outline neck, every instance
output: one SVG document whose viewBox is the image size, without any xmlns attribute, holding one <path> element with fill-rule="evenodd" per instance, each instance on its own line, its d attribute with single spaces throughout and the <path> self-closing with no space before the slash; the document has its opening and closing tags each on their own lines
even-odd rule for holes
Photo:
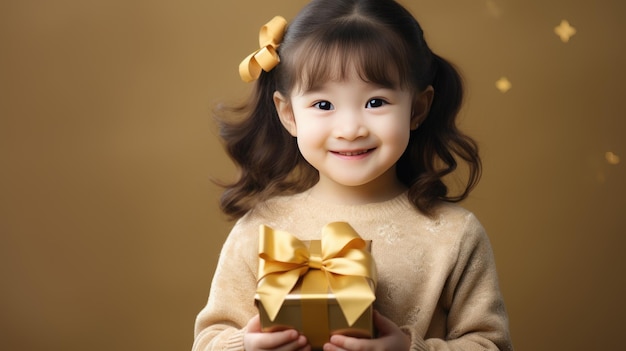
<svg viewBox="0 0 626 351">
<path fill-rule="evenodd" d="M 318 183 L 310 189 L 310 195 L 320 200 L 334 204 L 355 205 L 360 205 L 381 202 L 393 199 L 408 189 L 394 177 L 392 181 L 378 182 L 374 181 L 367 184 L 355 186 L 348 186 L 337 183 L 327 178 L 321 177 Z"/>
</svg>

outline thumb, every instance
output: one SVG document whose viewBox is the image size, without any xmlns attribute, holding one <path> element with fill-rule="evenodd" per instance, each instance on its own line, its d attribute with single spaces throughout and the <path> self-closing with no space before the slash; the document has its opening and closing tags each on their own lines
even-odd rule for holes
<svg viewBox="0 0 626 351">
<path fill-rule="evenodd" d="M 397 328 L 397 327 L 394 322 L 384 316 L 377 311 L 375 309 L 374 314 L 374 323 L 378 332 L 379 336 L 383 336 L 388 335 L 395 329 Z"/>
</svg>

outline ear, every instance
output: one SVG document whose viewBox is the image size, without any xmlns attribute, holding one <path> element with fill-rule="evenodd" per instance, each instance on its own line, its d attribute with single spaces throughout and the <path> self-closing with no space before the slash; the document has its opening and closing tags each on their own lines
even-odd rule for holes
<svg viewBox="0 0 626 351">
<path fill-rule="evenodd" d="M 411 126 L 411 130 L 415 130 L 428 116 L 433 99 L 434 95 L 434 88 L 430 85 L 421 92 L 417 94 L 414 100 L 410 126 Z"/>
<path fill-rule="evenodd" d="M 276 110 L 280 120 L 285 129 L 293 136 L 297 136 L 297 130 L 294 116 L 292 108 L 290 103 L 287 98 L 283 96 L 279 91 L 274 91 L 273 98 Z"/>
</svg>

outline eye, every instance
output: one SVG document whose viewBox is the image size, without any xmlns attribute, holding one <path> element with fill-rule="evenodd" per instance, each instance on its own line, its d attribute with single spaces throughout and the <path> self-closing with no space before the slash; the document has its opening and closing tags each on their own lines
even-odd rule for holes
<svg viewBox="0 0 626 351">
<path fill-rule="evenodd" d="M 366 104 L 366 108 L 376 108 L 381 107 L 388 103 L 384 100 L 379 98 L 372 98 L 374 99 L 370 99 Z"/>
<path fill-rule="evenodd" d="M 319 109 L 324 110 L 333 110 L 334 108 L 334 106 L 328 101 L 318 101 L 320 102 L 316 102 L 313 106 Z"/>
</svg>

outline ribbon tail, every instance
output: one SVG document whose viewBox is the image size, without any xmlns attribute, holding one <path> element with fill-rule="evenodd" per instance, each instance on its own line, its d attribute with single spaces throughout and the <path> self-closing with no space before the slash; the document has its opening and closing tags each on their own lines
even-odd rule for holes
<svg viewBox="0 0 626 351">
<path fill-rule="evenodd" d="M 283 274 L 274 274 L 264 277 L 259 283 L 257 289 L 257 293 L 262 304 L 267 313 L 270 320 L 274 321 L 285 299 L 288 294 L 298 281 L 300 274 L 299 270 L 295 270 L 282 273 Z"/>
<path fill-rule="evenodd" d="M 308 251 L 302 242 L 292 235 L 286 232 L 275 230 L 263 225 L 259 226 L 259 255 L 260 259 L 259 266 L 259 281 L 257 287 L 257 293 L 271 321 L 274 321 L 286 297 L 296 284 L 300 276 L 306 273 L 309 267 L 305 264 L 308 259 Z"/>
<path fill-rule="evenodd" d="M 369 281 L 364 277 L 327 274 L 327 278 L 332 291 L 340 306 L 349 325 L 352 326 L 375 300 L 375 294 Z"/>
</svg>

